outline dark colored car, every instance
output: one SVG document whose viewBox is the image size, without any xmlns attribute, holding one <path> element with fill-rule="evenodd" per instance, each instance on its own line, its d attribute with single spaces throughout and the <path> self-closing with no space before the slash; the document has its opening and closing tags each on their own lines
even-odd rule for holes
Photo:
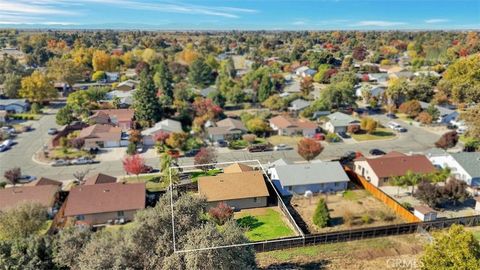
<svg viewBox="0 0 480 270">
<path fill-rule="evenodd" d="M 374 155 L 376 156 L 380 155 L 384 155 L 387 154 L 383 151 L 379 149 L 371 149 L 369 152 L 370 155 Z"/>
<path fill-rule="evenodd" d="M 199 149 L 192 149 L 190 150 L 186 152 L 185 151 L 185 156 L 188 157 L 193 157 L 198 154 L 198 152 L 201 150 Z"/>
<path fill-rule="evenodd" d="M 338 135 L 342 138 L 347 139 L 351 137 L 345 132 L 338 132 Z"/>
<path fill-rule="evenodd" d="M 228 147 L 228 142 L 224 140 L 218 140 L 214 145 L 218 147 Z"/>
<path fill-rule="evenodd" d="M 387 113 L 386 116 L 391 119 L 395 119 L 398 117 L 393 113 Z"/>
<path fill-rule="evenodd" d="M 152 173 L 154 170 L 152 166 L 145 165 L 143 168 L 141 173 Z"/>
<path fill-rule="evenodd" d="M 256 145 L 252 145 L 248 147 L 248 151 L 251 152 L 261 152 L 269 150 L 269 145 L 265 144 L 258 144 Z"/>
<path fill-rule="evenodd" d="M 344 153 L 345 154 L 341 156 L 340 161 L 340 162 L 344 163 L 348 163 L 352 161 L 356 158 L 356 153 L 353 151 L 348 151 Z"/>
</svg>

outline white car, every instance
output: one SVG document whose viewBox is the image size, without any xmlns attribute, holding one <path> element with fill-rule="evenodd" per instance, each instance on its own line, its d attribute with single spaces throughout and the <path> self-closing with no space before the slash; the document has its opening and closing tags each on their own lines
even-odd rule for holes
<svg viewBox="0 0 480 270">
<path fill-rule="evenodd" d="M 84 157 L 80 157 L 82 158 L 79 158 L 72 160 L 71 164 L 73 165 L 77 165 L 90 164 L 94 162 L 92 159 Z"/>
<path fill-rule="evenodd" d="M 14 144 L 13 140 L 8 139 L 4 141 L 1 145 L 5 147 L 9 148 Z"/>
<path fill-rule="evenodd" d="M 395 130 L 397 128 L 401 127 L 401 125 L 393 121 L 389 122 L 388 122 L 387 126 L 390 128 Z"/>
<path fill-rule="evenodd" d="M 279 145 L 274 146 L 274 151 L 289 150 L 293 148 L 288 145 L 284 144 L 277 144 Z"/>
<path fill-rule="evenodd" d="M 461 126 L 457 128 L 456 131 L 458 134 L 463 134 L 467 132 L 468 128 L 464 126 Z"/>
</svg>

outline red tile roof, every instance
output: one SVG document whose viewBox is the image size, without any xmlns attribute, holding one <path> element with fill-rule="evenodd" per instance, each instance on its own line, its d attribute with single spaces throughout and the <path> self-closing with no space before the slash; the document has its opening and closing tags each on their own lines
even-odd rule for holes
<svg viewBox="0 0 480 270">
<path fill-rule="evenodd" d="M 146 194 L 145 183 L 124 184 L 122 183 L 107 183 L 109 184 L 91 185 L 84 185 L 73 187 L 70 192 L 65 210 L 65 216 L 71 216 L 122 211 L 145 209 Z"/>
</svg>

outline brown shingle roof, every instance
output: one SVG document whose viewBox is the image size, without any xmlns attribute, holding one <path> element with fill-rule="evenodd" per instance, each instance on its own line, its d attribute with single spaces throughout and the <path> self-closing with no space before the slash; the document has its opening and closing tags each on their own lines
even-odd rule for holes
<svg viewBox="0 0 480 270">
<path fill-rule="evenodd" d="M 0 189 L 0 211 L 13 207 L 21 203 L 26 202 L 35 202 L 40 204 L 46 207 L 52 207 L 55 201 L 56 196 L 54 195 L 59 191 L 59 187 L 54 185 L 42 185 L 40 186 L 34 186 L 14 187 L 10 188 Z"/>
<path fill-rule="evenodd" d="M 224 173 L 239 173 L 244 172 L 251 171 L 255 170 L 252 167 L 245 165 L 241 163 L 234 163 L 224 168 Z"/>
<path fill-rule="evenodd" d="M 112 176 L 107 175 L 102 173 L 97 173 L 86 178 L 85 181 L 85 185 L 91 185 L 100 184 L 113 183 L 117 182 L 117 178 Z"/>
<path fill-rule="evenodd" d="M 26 186 L 40 186 L 47 185 L 62 186 L 62 182 L 58 181 L 43 177 L 39 178 L 41 179 L 36 180 L 25 185 Z"/>
<path fill-rule="evenodd" d="M 118 122 L 130 121 L 133 120 L 134 116 L 134 110 L 132 109 L 108 109 L 104 110 L 96 110 L 94 111 L 94 115 L 92 115 L 92 117 L 96 115 L 106 114 L 109 118 L 116 118 Z"/>
<path fill-rule="evenodd" d="M 120 140 L 121 138 L 121 134 L 122 130 L 118 127 L 114 127 L 110 125 L 102 124 L 97 124 L 90 126 L 81 130 L 80 135 L 79 133 L 78 138 L 88 139 L 89 138 L 97 138 L 100 140 Z"/>
<path fill-rule="evenodd" d="M 205 196 L 208 202 L 210 202 L 239 199 L 268 196 L 269 195 L 262 172 L 257 171 L 247 171 L 249 172 L 233 173 L 225 173 L 215 176 L 199 177 L 198 182 L 198 188 L 200 195 Z"/>
<path fill-rule="evenodd" d="M 400 176 L 404 175 L 409 171 L 422 174 L 434 172 L 436 169 L 428 159 L 423 155 L 401 155 L 397 152 L 398 153 L 390 153 L 384 156 L 376 158 L 367 158 L 365 159 L 368 163 L 376 175 L 381 178 L 386 177 Z"/>
<path fill-rule="evenodd" d="M 227 118 L 220 121 L 216 122 L 217 127 L 226 127 L 230 129 L 239 129 L 245 131 L 247 130 L 244 124 L 239 120 L 231 118 Z"/>
<path fill-rule="evenodd" d="M 122 183 L 108 183 L 110 184 L 92 185 L 84 185 L 73 187 L 70 192 L 65 210 L 65 216 L 71 216 L 121 211 L 145 209 L 145 196 L 146 194 L 145 183 L 124 184 Z"/>
<path fill-rule="evenodd" d="M 284 129 L 285 128 L 290 128 L 297 127 L 301 129 L 307 129 L 316 128 L 317 124 L 306 119 L 294 119 L 286 116 L 280 115 L 270 119 L 270 123 L 276 126 L 276 127 Z"/>
</svg>

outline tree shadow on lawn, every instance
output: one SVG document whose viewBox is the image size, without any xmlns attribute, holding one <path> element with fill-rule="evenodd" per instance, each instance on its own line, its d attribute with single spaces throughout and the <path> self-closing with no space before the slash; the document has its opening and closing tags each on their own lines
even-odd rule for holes
<svg viewBox="0 0 480 270">
<path fill-rule="evenodd" d="M 386 131 L 375 131 L 370 134 L 372 135 L 381 137 L 385 137 L 392 136 L 394 135 L 394 133 Z"/>
<path fill-rule="evenodd" d="M 331 262 L 327 260 L 320 260 L 318 261 L 306 263 L 282 263 L 272 264 L 267 267 L 261 269 L 268 270 L 319 270 L 326 269 L 326 267 Z"/>
<path fill-rule="evenodd" d="M 462 203 L 458 202 L 455 204 L 454 204 L 451 202 L 446 202 L 439 205 L 439 207 L 441 210 L 448 211 L 453 211 L 455 212 L 467 209 L 474 209 L 475 207 L 476 202 L 475 199 L 471 198 L 469 198 Z"/>
<path fill-rule="evenodd" d="M 252 216 L 249 215 L 238 219 L 237 220 L 237 224 L 238 222 L 239 226 L 252 230 L 261 226 L 265 223 L 258 220 L 258 219 Z"/>
</svg>

